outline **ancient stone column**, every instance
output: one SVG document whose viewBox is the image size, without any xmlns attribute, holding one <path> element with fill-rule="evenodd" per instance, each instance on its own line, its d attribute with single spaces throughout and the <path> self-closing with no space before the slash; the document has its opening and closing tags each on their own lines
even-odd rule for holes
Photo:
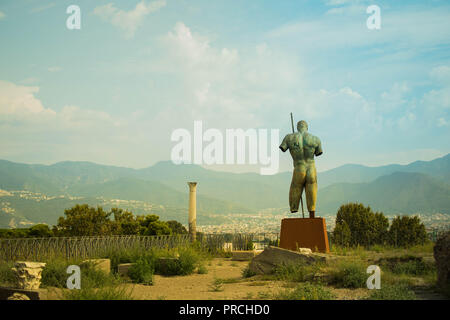
<svg viewBox="0 0 450 320">
<path fill-rule="evenodd" d="M 192 241 L 196 241 L 196 190 L 197 182 L 188 182 L 189 188 L 190 189 L 189 196 L 189 216 L 188 220 L 189 226 L 189 232 Z"/>
<path fill-rule="evenodd" d="M 19 289 L 32 290 L 38 290 L 41 282 L 41 275 L 44 268 L 46 264 L 45 263 L 22 261 L 17 261 L 14 268 L 11 269 L 16 273 L 17 284 L 17 288 Z"/>
</svg>

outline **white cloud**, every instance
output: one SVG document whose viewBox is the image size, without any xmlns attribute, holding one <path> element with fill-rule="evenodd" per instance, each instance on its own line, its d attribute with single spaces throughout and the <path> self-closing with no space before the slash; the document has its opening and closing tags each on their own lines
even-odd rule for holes
<svg viewBox="0 0 450 320">
<path fill-rule="evenodd" d="M 109 3 L 105 5 L 96 7 L 93 12 L 104 20 L 121 29 L 125 33 L 125 37 L 129 38 L 133 37 L 137 29 L 142 23 L 145 16 L 156 11 L 157 11 L 166 5 L 166 0 L 159 0 L 151 2 L 147 4 L 144 0 L 141 0 L 136 6 L 133 10 L 127 11 L 122 10 L 115 7 L 113 3 Z"/>
<path fill-rule="evenodd" d="M 12 83 L 0 80 L 0 116 L 12 116 L 21 118 L 26 117 L 42 115 L 54 115 L 55 111 L 43 107 L 41 101 L 36 98 L 35 95 L 39 91 L 39 87 L 19 86 Z"/>
<path fill-rule="evenodd" d="M 36 96 L 39 91 L 39 87 L 35 86 L 22 86 L 9 82 L 0 80 L 0 124 L 14 123 L 16 125 L 33 126 L 37 129 L 41 130 L 45 130 L 49 128 L 63 131 L 68 130 L 91 127 L 94 128 L 99 125 L 119 126 L 123 123 L 104 112 L 81 108 L 77 106 L 66 106 L 62 107 L 61 111 L 56 111 L 50 108 L 45 108 L 42 103 Z"/>
<path fill-rule="evenodd" d="M 330 15 L 325 14 L 322 18 L 314 20 L 305 20 L 289 23 L 278 27 L 268 32 L 268 36 L 273 39 L 287 39 L 305 50 L 315 52 L 322 49 L 348 49 L 368 46 L 372 48 L 377 45 L 383 45 L 383 55 L 388 54 L 390 50 L 404 52 L 406 48 L 414 48 L 414 52 L 422 50 L 429 50 L 430 46 L 450 44 L 450 28 L 448 28 L 448 13 L 440 8 L 423 8 L 419 9 L 406 7 L 403 11 L 382 10 L 382 24 L 380 32 L 373 32 L 367 29 L 366 24 L 367 14 L 363 11 L 364 6 L 355 5 L 348 7 L 340 7 L 328 13 L 347 13 L 343 15 L 338 14 Z"/>
<path fill-rule="evenodd" d="M 379 106 L 379 110 L 386 112 L 391 112 L 395 110 L 404 106 L 408 101 L 407 94 L 411 92 L 411 90 L 405 82 L 401 83 L 394 83 L 390 90 L 381 94 L 381 100 Z"/>
</svg>

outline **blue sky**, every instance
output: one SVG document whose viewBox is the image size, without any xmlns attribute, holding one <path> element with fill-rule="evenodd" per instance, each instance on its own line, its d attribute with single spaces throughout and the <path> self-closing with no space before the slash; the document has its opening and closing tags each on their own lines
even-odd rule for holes
<svg viewBox="0 0 450 320">
<path fill-rule="evenodd" d="M 450 153 L 450 3 L 446 1 L 358 1 L 342 0 L 224 1 L 176 0 L 82 1 L 2 0 L 0 7 L 0 158 L 19 162 L 48 164 L 69 159 L 140 168 L 168 159 L 174 143 L 170 141 L 171 132 L 177 128 L 193 129 L 193 120 L 202 120 L 207 128 L 279 128 L 281 136 L 290 132 L 289 112 L 293 112 L 296 120 L 305 119 L 309 124 L 310 131 L 322 139 L 324 155 L 316 160 L 319 172 L 347 163 L 358 163 L 372 166 L 432 159 Z M 66 8 L 74 3 L 81 8 L 81 30 L 68 30 Z M 381 8 L 381 30 L 368 30 L 366 8 L 374 3 Z M 289 170 L 292 162 L 287 154 L 281 154 L 282 171 Z M 231 166 L 218 169 L 236 171 L 255 170 L 250 167 Z"/>
</svg>

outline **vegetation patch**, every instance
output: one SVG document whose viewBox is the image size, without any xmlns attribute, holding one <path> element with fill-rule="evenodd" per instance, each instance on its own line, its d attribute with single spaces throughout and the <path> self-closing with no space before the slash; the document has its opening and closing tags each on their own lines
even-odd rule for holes
<svg viewBox="0 0 450 320">
<path fill-rule="evenodd" d="M 381 258 L 378 262 L 380 266 L 387 268 L 390 271 L 395 274 L 403 274 L 419 276 L 420 275 L 426 275 L 432 273 L 436 271 L 434 264 L 425 262 L 422 257 L 418 257 L 410 255 L 405 255 L 407 256 Z"/>
<path fill-rule="evenodd" d="M 16 282 L 16 278 L 15 273 L 10 269 L 14 267 L 14 263 L 12 262 L 6 262 L 4 263 L 0 263 L 0 285 L 3 286 L 8 287 L 13 286 Z"/>
<path fill-rule="evenodd" d="M 322 285 L 317 283 L 304 282 L 299 284 L 293 289 L 288 289 L 284 290 L 277 294 L 274 298 L 278 300 L 333 300 L 335 297 L 333 293 L 328 289 Z"/>
<path fill-rule="evenodd" d="M 153 283 L 154 265 L 147 260 L 148 259 L 142 258 L 140 259 L 139 259 L 132 265 L 128 271 L 128 275 L 133 282 L 139 283 L 147 285 L 152 285 Z"/>
<path fill-rule="evenodd" d="M 291 263 L 289 264 L 283 264 L 276 266 L 274 272 L 278 280 L 281 280 L 297 282 L 311 281 L 315 279 L 319 271 L 320 271 L 321 265 L 317 263 L 310 265 L 303 263 Z"/>
<path fill-rule="evenodd" d="M 371 295 L 367 298 L 370 300 L 415 300 L 416 297 L 414 292 L 405 284 L 398 284 L 394 285 L 389 285 L 383 286 L 379 289 L 371 290 Z"/>
<path fill-rule="evenodd" d="M 360 261 L 343 261 L 337 264 L 336 267 L 331 270 L 331 283 L 339 287 L 344 288 L 362 288 L 366 287 L 366 283 L 368 275 L 366 272 L 366 268 L 365 264 Z"/>
</svg>

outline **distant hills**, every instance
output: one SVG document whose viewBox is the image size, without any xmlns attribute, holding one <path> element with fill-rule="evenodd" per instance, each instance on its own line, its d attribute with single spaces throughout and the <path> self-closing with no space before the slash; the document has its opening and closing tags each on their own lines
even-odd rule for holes
<svg viewBox="0 0 450 320">
<path fill-rule="evenodd" d="M 249 213 L 268 208 L 288 208 L 288 194 L 291 177 L 290 171 L 271 176 L 262 176 L 256 173 L 245 173 L 237 174 L 208 170 L 196 165 L 174 165 L 171 161 L 160 162 L 148 168 L 138 169 L 101 165 L 88 162 L 62 162 L 51 165 L 29 165 L 0 160 L 0 190 L 25 190 L 51 196 L 65 196 L 66 198 L 48 200 L 24 204 L 24 199 L 0 196 L 0 202 L 8 200 L 16 213 L 28 221 L 55 223 L 57 211 L 78 202 L 98 203 L 100 199 L 114 199 L 133 200 L 173 208 L 171 216 L 178 216 L 187 209 L 188 191 L 187 181 L 198 181 L 198 208 L 200 216 L 240 213 Z M 406 165 L 391 165 L 376 167 L 349 164 L 318 174 L 319 188 L 317 211 L 323 213 L 335 213 L 341 204 L 351 201 L 360 202 L 389 214 L 433 213 L 437 212 L 450 214 L 450 154 L 431 161 L 419 161 Z M 11 219 L 0 206 L 0 227 Z M 51 209 L 45 209 L 45 202 L 58 204 Z M 70 197 L 83 197 L 83 200 L 66 200 Z M 58 216 L 64 214 L 62 209 Z"/>
<path fill-rule="evenodd" d="M 341 203 L 352 202 L 359 202 L 370 206 L 375 210 L 379 210 L 385 213 L 395 214 L 416 213 L 450 213 L 450 185 L 438 179 L 422 173 L 404 172 L 395 172 L 388 175 L 379 177 L 375 181 L 368 183 L 337 183 L 324 188 L 319 191 L 320 203 L 320 210 L 330 212 L 335 212 Z"/>
</svg>

